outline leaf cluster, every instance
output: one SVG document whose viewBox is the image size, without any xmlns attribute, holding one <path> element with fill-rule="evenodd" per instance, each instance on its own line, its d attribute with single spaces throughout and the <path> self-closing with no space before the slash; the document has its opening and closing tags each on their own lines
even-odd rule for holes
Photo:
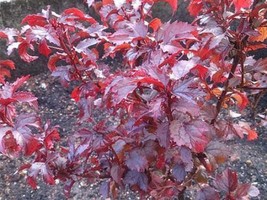
<svg viewBox="0 0 267 200">
<path fill-rule="evenodd" d="M 93 182 L 102 178 L 103 182 L 99 192 L 105 197 L 117 198 L 118 189 L 123 189 L 127 184 L 133 190 L 138 191 L 142 197 L 151 196 L 157 199 L 162 199 L 182 196 L 186 188 L 199 187 L 195 199 L 244 199 L 258 195 L 258 190 L 248 183 L 244 184 L 238 183 L 237 173 L 227 168 L 221 175 L 216 170 L 219 164 L 226 162 L 230 154 L 223 142 L 237 137 L 253 140 L 258 137 L 254 126 L 239 119 L 242 112 L 249 104 L 248 95 L 266 89 L 267 59 L 255 60 L 248 53 L 257 49 L 266 48 L 267 4 L 250 0 L 191 0 L 187 11 L 196 18 L 191 24 L 178 21 L 164 23 L 151 15 L 151 9 L 158 0 L 121 0 L 117 1 L 105 0 L 96 2 L 87 0 L 86 5 L 93 8 L 100 18 L 100 22 L 77 8 L 68 8 L 60 14 L 53 13 L 49 7 L 38 14 L 29 15 L 22 20 L 23 27 L 19 30 L 5 29 L 0 32 L 0 37 L 7 40 L 7 54 L 17 50 L 22 60 L 31 62 L 39 57 L 32 53 L 36 51 L 49 58 L 48 66 L 52 76 L 56 77 L 67 88 L 71 82 L 80 83 L 72 91 L 71 98 L 75 100 L 80 110 L 77 123 L 89 127 L 76 130 L 69 138 L 68 146 L 61 145 L 57 127 L 52 127 L 47 123 L 43 125 L 35 114 L 17 114 L 15 107 L 17 103 L 28 103 L 37 109 L 37 99 L 32 93 L 17 90 L 30 77 L 23 77 L 11 84 L 5 81 L 4 76 L 9 76 L 9 70 L 14 68 L 13 62 L 8 60 L 0 62 L 2 88 L 0 92 L 0 153 L 12 156 L 22 154 L 33 158 L 32 163 L 23 165 L 21 169 L 28 169 L 27 181 L 35 189 L 37 176 L 41 175 L 46 183 L 54 184 L 57 178 L 65 183 L 65 192 L 68 196 L 72 185 L 82 179 Z M 93 115 L 95 110 L 105 114 L 105 118 L 98 120 Z M 178 6 L 177 1 L 167 1 L 175 13 Z M 116 65 L 104 60 L 114 60 Z"/>
</svg>

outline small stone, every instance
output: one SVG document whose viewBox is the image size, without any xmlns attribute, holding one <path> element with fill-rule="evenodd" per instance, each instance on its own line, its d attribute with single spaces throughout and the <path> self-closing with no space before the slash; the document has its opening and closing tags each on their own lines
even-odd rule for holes
<svg viewBox="0 0 267 200">
<path fill-rule="evenodd" d="M 47 87 L 47 86 L 45 83 L 41 83 L 41 88 L 46 89 Z"/>
<path fill-rule="evenodd" d="M 244 162 L 248 165 L 252 165 L 252 161 L 251 160 L 247 160 Z"/>
</svg>

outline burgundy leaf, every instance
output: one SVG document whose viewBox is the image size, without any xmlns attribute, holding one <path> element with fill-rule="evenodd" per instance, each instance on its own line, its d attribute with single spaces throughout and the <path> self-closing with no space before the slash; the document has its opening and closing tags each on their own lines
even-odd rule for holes
<svg viewBox="0 0 267 200">
<path fill-rule="evenodd" d="M 186 146 L 193 150 L 193 151 L 198 153 L 203 152 L 205 148 L 209 142 L 209 135 L 208 137 L 209 129 L 208 124 L 202 121 L 198 120 L 194 120 L 190 122 L 186 123 L 182 123 L 177 120 L 175 120 L 171 122 L 170 126 L 170 130 L 171 136 L 176 144 L 179 146 L 185 145 Z"/>
<path fill-rule="evenodd" d="M 179 97 L 186 99 L 186 100 L 194 103 L 195 102 L 194 99 L 202 97 L 204 94 L 204 92 L 199 89 L 196 85 L 192 79 L 187 79 L 181 82 L 178 82 L 174 85 L 173 90 L 173 94 Z"/>
<path fill-rule="evenodd" d="M 194 38 L 194 36 L 190 33 L 196 30 L 196 27 L 189 24 L 185 22 L 176 22 L 178 21 L 171 23 L 165 23 L 158 31 L 156 37 L 157 41 L 163 41 L 163 44 L 167 44 L 171 42 L 173 40 L 189 38 Z M 177 31 L 178 30 L 180 31 Z"/>
<path fill-rule="evenodd" d="M 56 70 L 56 63 L 61 60 L 63 60 L 66 56 L 65 54 L 55 53 L 57 54 L 52 54 L 54 55 L 50 56 L 48 63 L 48 67 L 51 72 L 54 72 L 52 71 Z"/>
<path fill-rule="evenodd" d="M 199 116 L 200 114 L 200 108 L 198 104 L 197 103 L 197 102 L 192 101 L 188 101 L 188 100 L 184 98 L 180 98 L 178 99 L 176 100 L 178 101 L 173 102 L 172 106 L 173 108 L 174 109 L 180 112 L 186 113 L 190 113 L 193 116 Z"/>
<path fill-rule="evenodd" d="M 122 77 L 119 76 L 111 82 L 111 84 L 106 88 L 105 92 L 105 96 L 107 96 L 107 94 L 112 93 L 113 95 L 111 96 L 112 100 L 111 100 L 113 105 L 119 104 L 125 98 L 136 89 L 137 84 L 132 80 L 130 78 Z"/>
<path fill-rule="evenodd" d="M 191 0 L 189 6 L 188 5 L 188 10 L 190 14 L 190 15 L 195 16 L 199 15 L 199 14 L 202 9 L 203 5 L 203 1 L 201 0 Z"/>
<path fill-rule="evenodd" d="M 227 193 L 229 193 L 237 189 L 238 183 L 237 173 L 229 169 L 225 169 L 222 174 L 218 174 L 214 182 L 215 187 L 219 190 L 223 191 Z"/>
<path fill-rule="evenodd" d="M 167 148 L 169 146 L 170 138 L 169 123 L 167 122 L 163 123 L 158 124 L 157 130 L 156 131 L 156 135 L 160 145 L 163 147 Z"/>
<path fill-rule="evenodd" d="M 254 0 L 233 0 L 235 7 L 236 12 L 239 12 L 241 9 L 248 8 L 252 5 L 253 1 Z"/>
</svg>

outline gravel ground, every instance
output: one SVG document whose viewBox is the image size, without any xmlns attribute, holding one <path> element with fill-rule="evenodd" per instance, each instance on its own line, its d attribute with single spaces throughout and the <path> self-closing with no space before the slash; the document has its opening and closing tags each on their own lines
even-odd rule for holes
<svg viewBox="0 0 267 200">
<path fill-rule="evenodd" d="M 49 76 L 47 72 L 42 73 L 34 76 L 29 80 L 25 86 L 25 90 L 32 91 L 39 99 L 40 116 L 45 120 L 50 119 L 53 124 L 57 124 L 62 127 L 61 132 L 65 134 L 61 137 L 65 137 L 70 134 L 73 129 L 75 129 L 75 121 L 77 112 L 77 108 L 73 101 L 69 99 L 71 89 L 63 88 L 59 83 Z M 254 199 L 266 199 L 267 195 L 267 143 L 266 128 L 259 128 L 259 139 L 251 142 L 241 141 L 232 141 L 227 144 L 234 153 L 231 158 L 231 163 L 225 164 L 239 172 L 239 177 L 242 182 L 251 182 L 260 189 L 260 196 Z M 37 200 L 52 199 L 58 200 L 65 199 L 63 192 L 62 186 L 60 183 L 55 186 L 49 186 L 40 181 L 40 183 L 37 190 L 33 190 L 25 183 L 25 174 L 15 172 L 23 161 L 20 159 L 12 160 L 4 156 L 0 156 L 0 200 L 28 200 L 33 199 Z M 73 188 L 70 200 L 101 199 L 98 194 L 98 189 L 99 183 L 88 186 L 84 181 L 76 184 Z M 138 199 L 136 194 L 132 192 L 124 191 L 119 199 Z M 260 105 L 262 107 L 266 107 L 266 102 L 262 101 Z"/>
</svg>

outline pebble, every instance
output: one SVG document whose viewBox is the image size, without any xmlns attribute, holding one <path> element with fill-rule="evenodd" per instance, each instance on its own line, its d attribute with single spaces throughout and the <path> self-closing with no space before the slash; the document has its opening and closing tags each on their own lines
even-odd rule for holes
<svg viewBox="0 0 267 200">
<path fill-rule="evenodd" d="M 247 160 L 244 162 L 248 165 L 252 165 L 252 161 L 251 160 Z"/>
</svg>

